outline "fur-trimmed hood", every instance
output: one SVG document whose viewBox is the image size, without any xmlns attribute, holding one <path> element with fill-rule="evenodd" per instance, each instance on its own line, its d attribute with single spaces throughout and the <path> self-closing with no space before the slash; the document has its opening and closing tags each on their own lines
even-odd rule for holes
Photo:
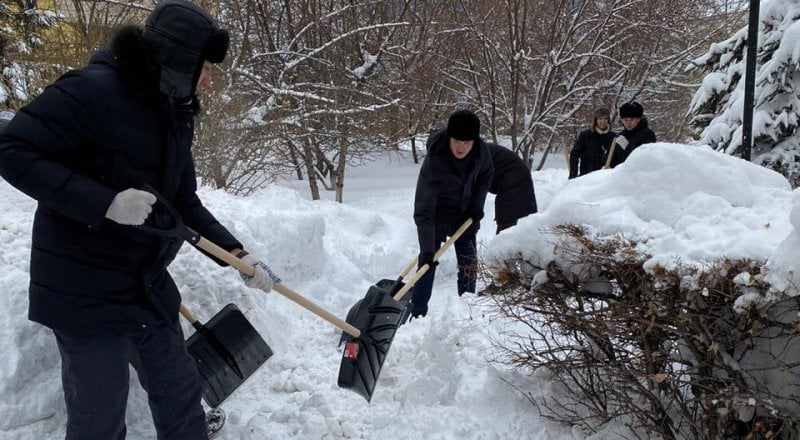
<svg viewBox="0 0 800 440">
<path fill-rule="evenodd" d="M 118 68 L 135 89 L 141 93 L 150 94 L 158 93 L 159 89 L 160 67 L 152 53 L 142 39 L 142 28 L 137 26 L 129 25 L 121 28 L 114 34 L 106 50 L 100 52 L 90 61 L 110 64 Z"/>
</svg>

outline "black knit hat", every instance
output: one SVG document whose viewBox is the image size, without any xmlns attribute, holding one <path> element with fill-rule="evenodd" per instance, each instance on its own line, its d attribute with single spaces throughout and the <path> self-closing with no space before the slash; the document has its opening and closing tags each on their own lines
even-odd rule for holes
<svg viewBox="0 0 800 440">
<path fill-rule="evenodd" d="M 463 141 L 478 140 L 480 136 L 480 120 L 474 113 L 468 110 L 460 110 L 453 113 L 449 118 L 447 128 L 447 133 L 448 137 Z"/>
<path fill-rule="evenodd" d="M 169 97 L 182 99 L 192 95 L 204 61 L 218 63 L 224 60 L 229 44 L 229 35 L 227 31 L 220 28 L 207 12 L 189 0 L 162 0 L 147 18 L 142 37 L 151 49 L 161 68 L 160 81 L 160 90 Z"/>
<path fill-rule="evenodd" d="M 635 101 L 631 101 L 622 105 L 619 110 L 620 118 L 640 118 L 643 116 L 644 112 L 643 106 L 639 103 Z"/>
</svg>

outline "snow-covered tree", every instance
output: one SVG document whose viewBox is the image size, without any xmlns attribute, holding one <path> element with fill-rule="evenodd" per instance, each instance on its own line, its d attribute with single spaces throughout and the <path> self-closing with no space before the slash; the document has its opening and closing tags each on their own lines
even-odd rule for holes
<svg viewBox="0 0 800 440">
<path fill-rule="evenodd" d="M 800 134 L 797 130 L 800 113 L 800 8 L 800 0 L 771 0 L 762 4 L 760 16 L 753 126 L 753 141 L 752 160 L 782 173 L 788 178 L 794 187 L 800 186 Z M 693 125 L 698 128 L 700 141 L 728 154 L 739 155 L 742 150 L 742 123 L 744 103 L 745 67 L 748 28 L 744 27 L 727 39 L 712 45 L 706 54 L 692 61 L 690 68 L 699 68 L 708 72 L 692 100 L 689 111 L 693 118 Z"/>
<path fill-rule="evenodd" d="M 0 108 L 17 108 L 28 100 L 32 85 L 39 77 L 37 69 L 30 65 L 33 53 L 36 48 L 44 44 L 43 30 L 54 26 L 58 20 L 58 16 L 52 11 L 38 7 L 36 0 L 14 0 L 0 2 Z"/>
<path fill-rule="evenodd" d="M 512 148 L 528 161 L 538 152 L 543 152 L 535 167 L 542 167 L 549 151 L 571 143 L 578 131 L 588 125 L 595 107 L 616 107 L 633 97 L 644 103 L 649 117 L 656 122 L 660 139 L 677 139 L 682 134 L 673 127 L 685 128 L 685 122 L 680 119 L 693 88 L 686 86 L 699 78 L 699 74 L 685 75 L 682 67 L 700 52 L 720 30 L 729 27 L 732 15 L 713 21 L 706 18 L 719 8 L 715 0 L 613 0 L 591 2 L 570 0 L 517 0 L 498 2 L 464 2 L 464 9 L 437 16 L 437 39 L 450 39 L 449 51 L 438 53 L 439 59 L 432 67 L 439 72 L 439 80 L 447 84 L 452 95 L 448 102 L 461 102 L 479 112 L 487 127 L 484 133 L 486 137 L 508 136 Z M 674 102 L 683 100 L 676 115 Z"/>
<path fill-rule="evenodd" d="M 227 124 L 213 129 L 214 120 L 205 121 L 212 132 L 200 134 L 201 144 L 197 150 L 201 176 L 229 190 L 246 193 L 262 184 L 264 177 L 274 176 L 276 169 L 293 170 L 308 178 L 313 198 L 319 198 L 319 185 L 336 192 L 336 199 L 341 201 L 345 163 L 383 148 L 390 142 L 382 138 L 381 113 L 397 105 L 396 88 L 391 88 L 382 67 L 386 58 L 395 56 L 396 41 L 404 38 L 402 31 L 409 24 L 398 20 L 387 2 L 354 3 L 346 1 L 322 2 L 307 0 L 276 2 L 253 0 L 239 0 L 222 7 L 221 15 L 232 32 L 232 46 L 219 101 L 211 104 L 212 108 L 226 109 L 215 114 Z M 213 134 L 225 138 L 221 143 L 214 141 Z M 202 145 L 203 138 L 210 140 Z"/>
</svg>

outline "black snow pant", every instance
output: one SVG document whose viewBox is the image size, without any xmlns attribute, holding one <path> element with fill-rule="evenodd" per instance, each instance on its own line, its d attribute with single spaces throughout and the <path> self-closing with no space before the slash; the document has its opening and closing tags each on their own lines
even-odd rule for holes
<svg viewBox="0 0 800 440">
<path fill-rule="evenodd" d="M 61 355 L 62 367 L 62 381 L 67 410 L 67 440 L 113 440 L 124 439 L 126 435 L 125 416 L 129 387 L 129 363 L 137 372 L 139 381 L 148 396 L 149 404 L 159 440 L 208 440 L 205 415 L 201 402 L 201 380 L 193 358 L 188 354 L 180 327 L 175 331 L 172 325 L 164 324 L 153 328 L 144 328 L 123 334 L 84 335 L 60 330 L 54 331 Z"/>
<path fill-rule="evenodd" d="M 459 297 L 466 292 L 475 293 L 477 273 L 477 258 L 476 239 L 477 229 L 473 224 L 454 244 L 458 267 L 458 276 L 457 280 Z M 431 296 L 436 269 L 436 264 L 418 280 L 413 289 L 411 313 L 414 317 L 427 315 L 428 305 Z M 440 230 L 437 224 L 437 243 L 441 244 L 445 242 L 448 237 L 456 231 L 446 227 Z"/>
</svg>

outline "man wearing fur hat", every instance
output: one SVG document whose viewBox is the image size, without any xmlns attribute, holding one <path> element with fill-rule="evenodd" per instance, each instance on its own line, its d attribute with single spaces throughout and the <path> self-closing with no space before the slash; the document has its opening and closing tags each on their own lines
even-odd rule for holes
<svg viewBox="0 0 800 440">
<path fill-rule="evenodd" d="M 455 111 L 449 118 L 447 128 L 432 132 L 426 143 L 427 155 L 421 167 L 415 194 L 414 217 L 417 228 L 420 250 L 418 262 L 420 268 L 427 263 L 432 267 L 415 285 L 409 306 L 412 319 L 426 315 L 433 285 L 436 264 L 433 260 L 434 254 L 441 244 L 461 226 L 466 219 L 471 218 L 474 223 L 454 244 L 458 263 L 458 296 L 466 292 L 475 292 L 477 255 L 476 236 L 484 211 L 484 204 L 494 173 L 492 156 L 487 145 L 480 137 L 480 120 L 473 112 L 466 110 Z"/>
<path fill-rule="evenodd" d="M 85 68 L 68 72 L 17 113 L 0 136 L 0 176 L 38 201 L 32 234 L 29 298 L 29 319 L 53 329 L 62 362 L 62 379 L 67 411 L 66 439 L 124 439 L 130 363 L 147 393 L 158 439 L 206 439 L 208 434 L 201 399 L 200 377 L 193 359 L 187 352 L 177 313 L 182 299 L 167 269 L 182 244 L 181 240 L 157 237 L 130 226 L 141 225 L 164 226 L 166 221 L 154 195 L 140 189 L 148 184 L 172 203 L 186 224 L 205 237 L 253 264 L 257 274 L 244 280 L 248 286 L 269 290 L 272 284 L 266 265 L 241 251 L 242 246 L 203 205 L 196 193 L 195 167 L 191 154 L 194 118 L 199 109 L 196 94 L 209 85 L 211 63 L 223 62 L 228 48 L 228 34 L 203 10 L 187 0 L 163 0 L 147 18 L 144 28 L 129 26 L 118 30 L 108 47 L 94 54 Z"/>
<path fill-rule="evenodd" d="M 598 108 L 594 114 L 593 126 L 580 132 L 575 142 L 570 154 L 569 175 L 570 179 L 587 174 L 602 168 L 604 159 L 614 136 L 610 129 L 610 111 L 606 108 Z"/>
<path fill-rule="evenodd" d="M 610 167 L 612 168 L 624 162 L 635 149 L 644 144 L 653 143 L 657 142 L 655 133 L 649 128 L 648 121 L 644 114 L 643 106 L 639 103 L 635 101 L 624 103 L 619 109 L 619 113 L 623 126 L 623 130 L 619 135 L 614 138 L 610 153 L 611 154 Z"/>
</svg>

